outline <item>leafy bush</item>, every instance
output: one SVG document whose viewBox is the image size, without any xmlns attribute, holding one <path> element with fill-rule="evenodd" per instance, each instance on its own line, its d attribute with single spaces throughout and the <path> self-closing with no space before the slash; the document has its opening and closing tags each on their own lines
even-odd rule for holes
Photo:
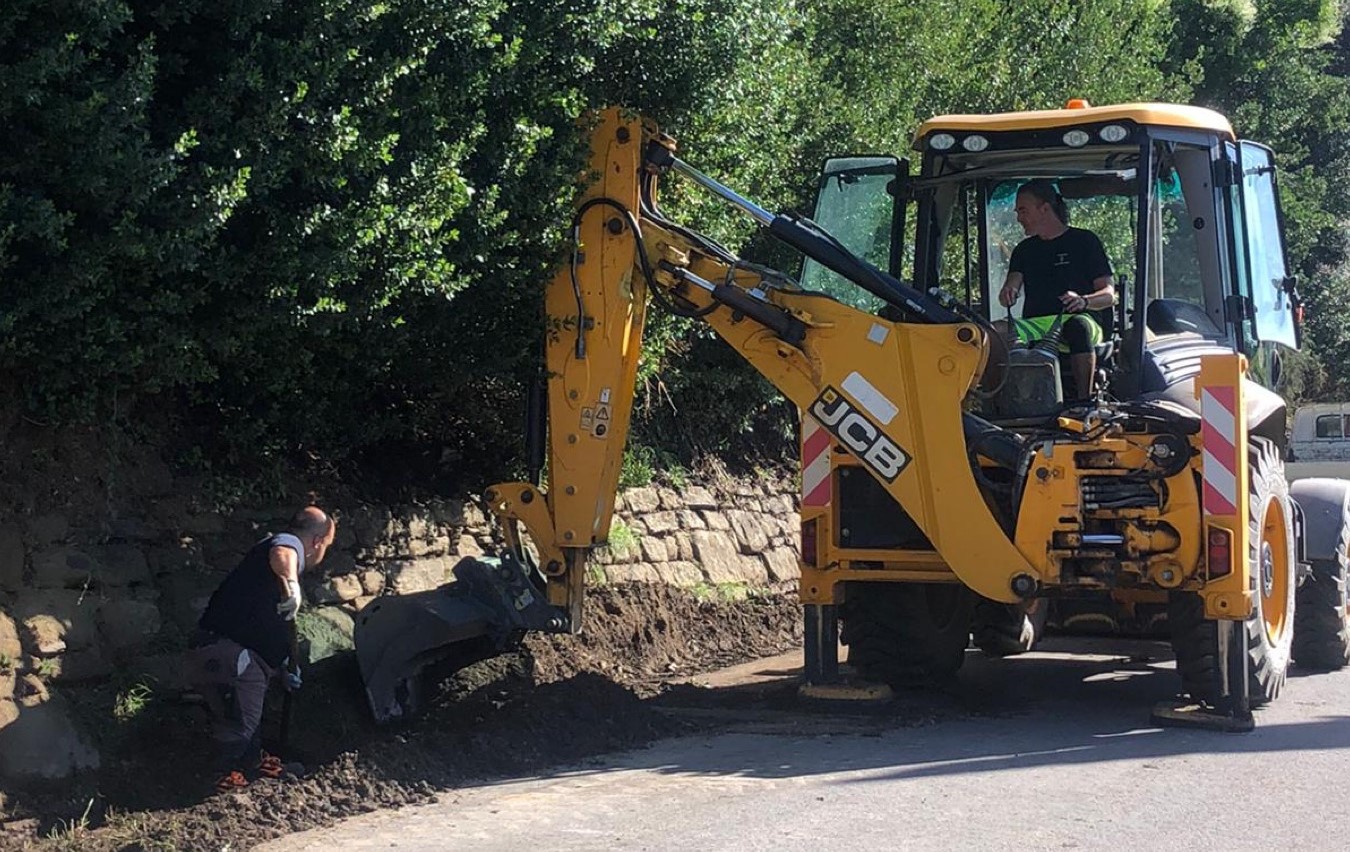
<svg viewBox="0 0 1350 852">
<path fill-rule="evenodd" d="M 622 102 L 668 123 L 692 161 L 772 209 L 807 207 L 818 162 L 828 152 L 905 149 L 918 121 L 936 112 L 1054 107 L 1072 94 L 1101 102 L 1188 96 L 1226 108 L 1247 134 L 1273 142 L 1287 170 L 1294 246 L 1307 271 L 1341 262 L 1327 235 L 1348 216 L 1345 56 L 1333 2 L 1208 2 L 930 0 L 926 4 L 782 0 L 239 0 L 225 5 L 201 0 L 12 0 L 0 7 L 0 115 L 10 139 L 0 154 L 0 372 L 22 413 L 56 422 L 109 422 L 177 443 L 183 461 L 248 480 L 282 457 L 401 480 L 477 482 L 519 466 L 524 385 L 539 371 L 541 288 L 557 258 L 584 151 L 576 120 L 586 108 Z M 663 467 L 708 452 L 792 455 L 794 414 L 767 385 L 687 322 L 657 318 L 641 375 L 649 394 L 634 427 Z M 750 221 L 698 191 L 672 186 L 665 201 L 684 220 L 753 258 L 793 270 L 796 258 L 751 234 Z M 1317 338 L 1320 352 L 1336 352 L 1339 340 Z"/>
</svg>

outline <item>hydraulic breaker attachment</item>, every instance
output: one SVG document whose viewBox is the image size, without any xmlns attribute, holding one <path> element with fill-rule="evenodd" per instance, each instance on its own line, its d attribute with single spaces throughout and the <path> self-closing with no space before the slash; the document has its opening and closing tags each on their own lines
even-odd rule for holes
<svg viewBox="0 0 1350 852">
<path fill-rule="evenodd" d="M 447 675 L 470 664 L 516 647 L 527 631 L 566 632 L 568 628 L 565 612 L 547 603 L 533 581 L 526 566 L 509 554 L 498 559 L 465 557 L 452 569 L 455 581 L 426 592 L 377 598 L 358 614 L 353 638 L 361 674 L 375 720 L 381 723 L 412 715 L 425 705 L 425 674 Z"/>
</svg>

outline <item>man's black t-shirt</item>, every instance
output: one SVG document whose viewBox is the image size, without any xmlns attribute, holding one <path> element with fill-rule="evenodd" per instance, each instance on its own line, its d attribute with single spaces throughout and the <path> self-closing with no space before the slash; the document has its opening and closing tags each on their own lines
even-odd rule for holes
<svg viewBox="0 0 1350 852">
<path fill-rule="evenodd" d="M 285 619 L 277 613 L 276 607 L 282 596 L 278 579 L 270 565 L 270 551 L 275 546 L 289 546 L 297 553 L 299 570 L 304 570 L 304 547 L 295 535 L 279 534 L 264 539 L 253 546 L 240 563 L 226 578 L 213 594 L 199 622 L 200 627 L 219 636 L 226 637 L 259 654 L 270 667 L 278 668 L 289 653 L 289 632 Z"/>
<path fill-rule="evenodd" d="M 1112 275 L 1112 269 L 1100 239 L 1092 231 L 1070 227 L 1057 238 L 1048 241 L 1034 235 L 1022 240 L 1012 252 L 1008 271 L 1022 273 L 1024 298 L 1023 317 L 1055 316 L 1064 308 L 1059 296 L 1070 290 L 1084 296 L 1093 292 L 1092 282 L 1098 278 Z"/>
</svg>

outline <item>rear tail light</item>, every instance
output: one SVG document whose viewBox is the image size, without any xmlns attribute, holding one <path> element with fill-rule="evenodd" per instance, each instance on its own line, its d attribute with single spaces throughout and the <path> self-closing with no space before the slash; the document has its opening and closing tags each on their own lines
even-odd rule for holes
<svg viewBox="0 0 1350 852">
<path fill-rule="evenodd" d="M 817 566 L 817 519 L 802 520 L 800 539 L 802 563 L 813 568 Z"/>
<path fill-rule="evenodd" d="M 1227 529 L 1211 526 L 1208 531 L 1206 556 L 1208 577 L 1212 579 L 1225 576 L 1232 572 L 1232 533 Z"/>
</svg>

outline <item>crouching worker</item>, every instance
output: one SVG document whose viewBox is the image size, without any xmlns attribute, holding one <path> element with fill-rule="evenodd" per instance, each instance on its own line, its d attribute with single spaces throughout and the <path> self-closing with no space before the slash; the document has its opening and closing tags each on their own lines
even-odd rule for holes
<svg viewBox="0 0 1350 852">
<path fill-rule="evenodd" d="M 293 515 L 287 533 L 271 535 L 255 544 L 214 592 L 202 616 L 189 653 L 187 679 L 201 693 L 211 716 L 211 733 L 217 750 L 218 770 L 222 773 L 216 787 L 221 793 L 245 787 L 253 777 L 278 777 L 295 770 L 261 749 L 261 725 L 265 694 L 272 679 L 280 675 L 288 691 L 300 688 L 299 661 L 293 659 L 294 620 L 301 605 L 300 574 L 321 562 L 335 535 L 335 522 L 320 509 L 311 505 Z"/>
</svg>

